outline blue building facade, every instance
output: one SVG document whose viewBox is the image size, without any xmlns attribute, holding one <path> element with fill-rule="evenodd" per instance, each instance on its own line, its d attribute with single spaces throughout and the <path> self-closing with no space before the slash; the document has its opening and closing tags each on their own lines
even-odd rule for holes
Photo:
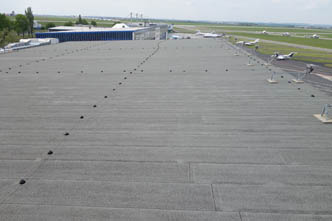
<svg viewBox="0 0 332 221">
<path fill-rule="evenodd" d="M 72 32 L 68 31 L 70 32 L 54 32 L 40 33 L 36 33 L 36 38 L 55 38 L 59 39 L 59 42 L 74 41 L 103 41 L 107 40 L 111 41 L 116 40 L 133 40 L 133 35 L 134 31 L 96 31 L 80 32 L 74 31 L 76 32 Z"/>
</svg>

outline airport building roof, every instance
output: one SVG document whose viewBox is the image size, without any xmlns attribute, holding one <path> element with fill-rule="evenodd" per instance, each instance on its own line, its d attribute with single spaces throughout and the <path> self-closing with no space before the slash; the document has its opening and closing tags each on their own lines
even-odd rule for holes
<svg viewBox="0 0 332 221">
<path fill-rule="evenodd" d="M 112 27 L 98 27 L 86 25 L 76 26 L 58 26 L 50 28 L 49 27 L 49 31 L 54 32 L 95 32 L 108 31 L 106 32 L 115 31 L 134 31 L 132 32 L 143 30 L 159 27 L 168 28 L 168 24 L 151 24 L 147 26 L 142 26 L 138 24 L 135 23 L 131 24 L 119 23 L 117 24 L 116 24 Z"/>
<path fill-rule="evenodd" d="M 154 39 L 159 40 L 163 40 L 167 39 L 168 25 L 166 24 L 149 24 L 149 26 L 138 26 L 135 24 L 118 24 L 111 28 L 98 27 L 86 26 L 60 26 L 49 29 L 49 32 L 36 33 L 36 38 L 57 38 L 59 42 L 76 41 L 102 41 L 109 40 L 107 41 L 124 40 L 150 40 Z"/>
<path fill-rule="evenodd" d="M 331 96 L 308 84 L 294 84 L 292 76 L 275 67 L 264 67 L 260 59 L 252 58 L 253 66 L 248 66 L 248 55 L 240 53 L 237 57 L 232 47 L 222 40 L 210 39 L 163 41 L 70 42 L 17 51 L 0 56 L 0 220 L 105 220 L 144 221 L 193 220 L 226 221 L 307 220 L 332 220 L 332 127 L 317 120 L 313 115 L 320 112 L 324 104 L 331 103 Z M 266 81 L 274 70 L 278 84 L 270 84 Z"/>
<path fill-rule="evenodd" d="M 109 28 L 107 27 L 102 27 L 84 26 L 60 26 L 54 27 L 49 29 L 49 31 L 54 32 L 67 32 L 65 31 L 72 32 L 90 32 L 111 31 L 135 31 L 145 29 L 149 27 L 131 27 L 126 25 L 123 29 L 122 26 L 117 26 Z"/>
</svg>

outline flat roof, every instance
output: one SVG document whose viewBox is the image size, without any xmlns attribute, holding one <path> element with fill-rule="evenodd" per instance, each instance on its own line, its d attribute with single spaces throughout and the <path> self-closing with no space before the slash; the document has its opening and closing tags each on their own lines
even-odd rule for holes
<svg viewBox="0 0 332 221">
<path fill-rule="evenodd" d="M 308 84 L 295 85 L 291 81 L 294 77 L 275 67 L 266 68 L 259 59 L 254 62 L 255 66 L 248 66 L 247 55 L 234 56 L 235 52 L 225 41 L 212 39 L 193 39 L 173 41 L 70 42 L 29 49 L 1 55 L 0 78 L 0 219 L 7 220 L 132 220 L 152 221 L 161 220 L 236 220 L 293 220 L 332 219 L 332 126 L 320 123 L 313 115 L 320 112 L 324 104 L 331 103 L 331 96 Z M 269 69 L 277 72 L 276 78 L 280 84 L 270 84 L 265 80 L 271 76 Z"/>
<path fill-rule="evenodd" d="M 57 27 L 49 29 L 54 31 L 52 32 L 92 32 L 109 31 L 132 31 L 143 30 L 149 28 L 151 27 L 139 27 L 121 28 L 112 28 L 94 27 L 90 27 L 92 28 L 86 27 L 81 27 L 75 26 L 71 27 L 67 26 L 59 26 Z M 60 30 L 61 31 L 56 31 L 56 30 Z"/>
<path fill-rule="evenodd" d="M 51 30 L 53 31 L 51 32 L 95 32 L 108 31 L 106 32 L 115 31 L 136 31 L 145 30 L 157 27 L 154 25 L 155 26 L 141 27 L 137 27 L 119 28 L 112 28 L 104 27 L 100 27 L 76 26 L 59 26 L 52 28 L 48 29 Z M 162 27 L 165 25 L 161 24 L 160 27 Z M 157 26 L 158 28 L 158 25 Z"/>
</svg>

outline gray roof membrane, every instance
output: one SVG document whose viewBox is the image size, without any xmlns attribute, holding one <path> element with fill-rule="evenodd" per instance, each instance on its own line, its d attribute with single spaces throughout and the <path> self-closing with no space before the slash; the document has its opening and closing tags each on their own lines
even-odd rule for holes
<svg viewBox="0 0 332 221">
<path fill-rule="evenodd" d="M 331 97 L 309 84 L 294 84 L 290 75 L 273 66 L 266 68 L 258 58 L 252 66 L 248 66 L 248 56 L 243 53 L 234 57 L 235 50 L 223 40 L 194 39 L 171 41 L 70 42 L 29 49 L 0 55 L 0 220 L 110 220 L 131 221 L 182 220 L 213 221 L 332 220 L 332 126 L 320 123 L 312 114 L 319 114 L 324 104 L 331 103 Z M 274 70 L 279 84 L 270 84 L 266 81 Z"/>
</svg>

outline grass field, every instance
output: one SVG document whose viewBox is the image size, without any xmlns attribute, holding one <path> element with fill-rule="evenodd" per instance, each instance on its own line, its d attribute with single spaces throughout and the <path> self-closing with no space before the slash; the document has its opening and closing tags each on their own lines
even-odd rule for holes
<svg viewBox="0 0 332 221">
<path fill-rule="evenodd" d="M 332 39 L 332 34 L 321 34 L 321 37 L 330 38 Z"/>
<path fill-rule="evenodd" d="M 295 44 L 310 46 L 324 48 L 332 49 L 332 42 L 331 40 L 317 39 L 306 38 L 294 37 L 288 37 L 273 35 L 256 34 L 240 32 L 233 32 L 228 34 L 247 37 L 252 38 L 257 38 L 267 40 L 283 42 Z"/>
<path fill-rule="evenodd" d="M 331 33 L 332 35 L 332 29 L 315 29 L 295 28 L 286 28 L 268 27 L 252 26 L 254 27 L 242 26 L 235 26 L 209 25 L 196 25 L 196 28 L 202 31 L 210 31 L 214 30 L 219 32 L 220 31 L 238 31 L 257 32 L 261 32 L 264 30 L 268 32 L 277 32 L 282 33 L 286 32 L 293 33 L 302 33 L 306 34 L 323 33 Z"/>
<path fill-rule="evenodd" d="M 78 17 L 68 17 L 44 16 L 36 16 L 35 19 L 37 21 L 41 24 L 44 25 L 50 22 L 54 23 L 57 26 L 63 26 L 66 22 L 70 21 L 74 23 L 74 25 Z M 114 26 L 115 22 L 113 21 L 101 20 L 97 20 L 85 18 L 89 23 L 93 20 L 96 21 L 98 26 L 103 27 L 110 27 Z"/>
<path fill-rule="evenodd" d="M 35 20 L 40 21 L 40 23 L 51 22 L 52 22 L 56 24 L 63 24 L 68 21 L 70 21 L 74 22 L 77 20 L 77 16 L 67 17 L 69 16 L 64 17 L 60 16 L 35 16 Z M 180 21 L 162 20 L 153 20 L 150 22 L 161 23 L 165 23 L 177 25 L 198 25 L 207 26 L 212 24 L 210 23 L 201 22 L 185 21 Z M 100 20 L 94 20 L 98 23 L 102 24 L 99 26 L 109 27 L 109 26 L 114 24 L 114 21 Z M 131 22 L 129 18 L 127 19 L 121 19 L 121 22 L 128 23 L 126 22 Z M 84 16 L 82 17 L 88 21 L 90 21 L 94 19 L 85 18 Z M 131 21 L 136 22 L 141 22 L 141 20 L 138 20 L 134 19 Z"/>
<path fill-rule="evenodd" d="M 303 49 L 284 45 L 276 44 L 261 42 L 259 45 L 259 50 L 258 48 L 257 52 L 265 55 L 271 55 L 275 53 L 275 52 L 279 52 L 281 54 L 288 54 L 292 52 L 297 52 L 293 59 L 295 60 L 308 62 L 311 63 L 319 63 L 327 67 L 332 67 L 332 53 L 324 52 L 316 50 L 307 49 Z M 235 38 L 231 37 L 230 41 L 235 44 Z M 237 39 L 240 40 L 246 40 L 244 39 Z"/>
<path fill-rule="evenodd" d="M 72 21 L 76 21 L 77 19 L 77 17 L 66 17 L 50 16 L 35 16 L 34 19 L 38 21 L 42 21 L 45 20 L 53 22 L 61 22 Z"/>
<path fill-rule="evenodd" d="M 186 29 L 184 28 L 174 27 L 174 32 L 179 33 L 185 33 L 190 34 L 197 33 L 195 31 Z"/>
</svg>

